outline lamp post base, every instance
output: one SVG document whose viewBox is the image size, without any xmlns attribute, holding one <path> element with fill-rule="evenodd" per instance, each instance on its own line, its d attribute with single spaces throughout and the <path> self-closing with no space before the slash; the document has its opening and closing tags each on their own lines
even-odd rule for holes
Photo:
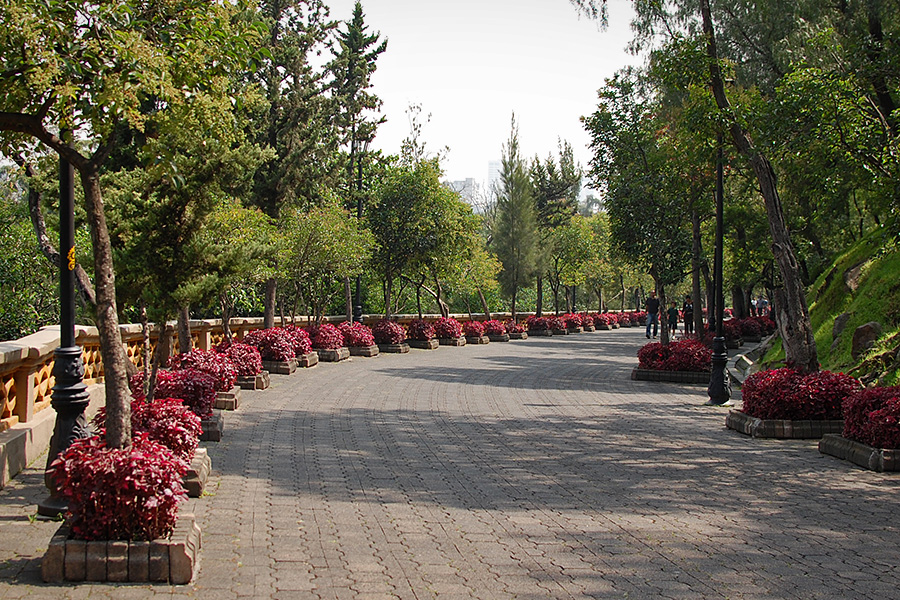
<svg viewBox="0 0 900 600">
<path fill-rule="evenodd" d="M 724 337 L 715 337 L 713 340 L 713 346 L 712 367 L 708 389 L 709 400 L 706 404 L 715 405 L 724 405 L 731 398 L 730 379 L 727 370 L 728 355 Z"/>
</svg>

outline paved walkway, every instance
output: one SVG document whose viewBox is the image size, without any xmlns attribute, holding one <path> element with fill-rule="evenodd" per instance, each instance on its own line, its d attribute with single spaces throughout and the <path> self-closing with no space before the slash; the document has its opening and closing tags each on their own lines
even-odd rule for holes
<svg viewBox="0 0 900 600">
<path fill-rule="evenodd" d="M 39 561 L 57 523 L 29 520 L 42 493 L 39 471 L 29 469 L 0 493 L 0 598 L 187 598 L 376 599 L 717 598 L 900 599 L 899 476 L 870 473 L 817 452 L 815 441 L 756 441 L 724 429 L 725 408 L 703 406 L 705 388 L 629 380 L 637 348 L 646 341 L 638 328 L 565 337 L 423 351 L 319 366 L 290 376 L 274 376 L 270 390 L 247 393 L 240 411 L 228 415 L 225 441 L 208 445 L 214 468 L 210 495 L 188 502 L 185 508 L 197 514 L 204 534 L 199 575 L 190 586 L 102 585 L 46 586 L 39 581 Z"/>
</svg>

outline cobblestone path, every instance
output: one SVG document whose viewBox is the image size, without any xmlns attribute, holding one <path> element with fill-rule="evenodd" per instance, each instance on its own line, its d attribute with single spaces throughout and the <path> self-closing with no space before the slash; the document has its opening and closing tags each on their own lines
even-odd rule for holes
<svg viewBox="0 0 900 600">
<path fill-rule="evenodd" d="M 900 475 L 871 473 L 817 452 L 815 441 L 756 441 L 724 429 L 725 408 L 704 406 L 704 387 L 630 381 L 636 350 L 645 340 L 639 328 L 425 351 L 318 366 L 289 376 L 273 376 L 270 390 L 244 393 L 241 409 L 227 415 L 224 441 L 208 446 L 214 469 L 209 495 L 188 502 L 184 508 L 197 514 L 204 535 L 199 574 L 190 585 L 43 585 L 39 575 L 40 558 L 58 524 L 28 519 L 43 494 L 39 470 L 29 468 L 0 493 L 0 598 L 131 598 L 428 599 L 664 598 L 679 599 L 900 599 Z"/>
</svg>

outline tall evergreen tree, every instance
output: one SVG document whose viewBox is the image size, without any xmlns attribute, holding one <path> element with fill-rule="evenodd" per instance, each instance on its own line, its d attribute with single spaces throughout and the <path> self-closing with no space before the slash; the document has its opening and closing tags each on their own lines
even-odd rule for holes
<svg viewBox="0 0 900 600">
<path fill-rule="evenodd" d="M 539 240 L 538 221 L 531 182 L 525 161 L 520 155 L 517 125 L 513 114 L 510 137 L 503 150 L 501 161 L 500 183 L 497 192 L 497 211 L 492 239 L 493 247 L 502 265 L 499 279 L 503 293 L 511 299 L 511 311 L 515 319 L 518 289 L 531 283 L 537 270 L 537 257 Z"/>
</svg>

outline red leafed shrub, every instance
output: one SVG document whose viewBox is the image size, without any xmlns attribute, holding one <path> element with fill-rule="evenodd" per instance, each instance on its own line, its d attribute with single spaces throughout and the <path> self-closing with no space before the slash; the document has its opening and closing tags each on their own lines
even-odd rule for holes
<svg viewBox="0 0 900 600">
<path fill-rule="evenodd" d="M 671 342 L 666 345 L 656 342 L 644 345 L 638 352 L 639 368 L 669 371 L 681 371 L 706 372 L 711 370 L 712 351 L 700 342 L 693 339 L 687 339 Z"/>
<path fill-rule="evenodd" d="M 205 373 L 192 369 L 184 369 L 176 371 L 159 371 L 157 377 L 157 385 L 153 396 L 164 398 L 178 398 L 198 416 L 202 419 L 212 417 L 212 408 L 217 397 L 215 379 Z M 129 385 L 133 397 L 137 399 L 143 399 L 143 372 L 139 372 L 130 378 Z"/>
<path fill-rule="evenodd" d="M 594 318 L 591 314 L 584 314 L 580 315 L 584 327 L 594 327 Z"/>
<path fill-rule="evenodd" d="M 796 420 L 838 420 L 842 418 L 841 406 L 844 399 L 860 388 L 859 381 L 842 373 L 821 371 L 804 375 L 790 368 L 783 368 L 758 372 L 749 376 L 742 386 L 743 405 L 742 412 L 761 419 Z"/>
<path fill-rule="evenodd" d="M 595 326 L 603 325 L 608 326 L 612 324 L 612 320 L 610 314 L 606 313 L 601 313 L 603 314 L 598 314 L 594 316 L 594 320 Z"/>
<path fill-rule="evenodd" d="M 550 323 L 550 328 L 556 330 L 562 330 L 566 329 L 565 323 L 561 317 L 556 316 L 550 317 L 548 319 Z"/>
<path fill-rule="evenodd" d="M 467 337 L 479 337 L 483 336 L 485 331 L 484 326 L 481 322 L 475 321 L 467 321 L 463 323 L 463 328 L 464 332 Z"/>
<path fill-rule="evenodd" d="M 256 347 L 260 353 L 262 360 L 283 362 L 295 358 L 294 337 L 281 328 L 270 328 L 268 329 L 250 331 L 243 339 L 244 343 Z"/>
<path fill-rule="evenodd" d="M 741 328 L 738 320 L 732 319 L 723 320 L 723 332 L 726 340 L 737 340 L 741 338 Z"/>
<path fill-rule="evenodd" d="M 738 324 L 740 331 L 742 337 L 759 337 L 763 335 L 763 329 L 759 322 L 753 317 L 750 317 L 738 320 Z"/>
<path fill-rule="evenodd" d="M 435 330 L 432 324 L 422 319 L 413 319 L 408 326 L 408 337 L 413 340 L 426 341 L 433 339 L 435 336 Z"/>
<path fill-rule="evenodd" d="M 526 319 L 526 326 L 528 331 L 548 330 L 552 328 L 552 323 L 548 318 L 544 317 L 531 316 Z"/>
<path fill-rule="evenodd" d="M 564 324 L 566 329 L 574 329 L 583 326 L 583 321 L 580 315 L 575 314 L 571 313 L 563 314 L 561 318 Z"/>
<path fill-rule="evenodd" d="M 636 311 L 629 316 L 629 317 L 633 325 L 645 325 L 647 318 L 647 313 L 644 311 Z"/>
<path fill-rule="evenodd" d="M 329 323 L 323 323 L 318 325 L 310 326 L 307 330 L 310 339 L 312 343 L 312 348 L 316 349 L 331 350 L 335 350 L 344 346 L 344 337 L 341 331 L 335 326 Z"/>
<path fill-rule="evenodd" d="M 103 438 L 95 437 L 77 440 L 51 465 L 52 475 L 69 507 L 69 522 L 74 538 L 86 540 L 152 540 L 167 536 L 174 529 L 178 503 L 186 497 L 181 479 L 189 465 L 177 457 L 166 447 L 149 439 L 147 433 L 138 433 L 133 436 L 131 447 L 124 449 L 108 448 Z"/>
<path fill-rule="evenodd" d="M 383 344 L 400 344 L 406 339 L 406 333 L 403 327 L 399 324 L 393 321 L 383 319 L 375 324 L 372 329 L 373 335 L 376 343 Z"/>
<path fill-rule="evenodd" d="M 213 351 L 206 351 L 198 349 L 193 349 L 188 353 L 175 355 L 169 358 L 167 366 L 173 370 L 193 369 L 207 374 L 214 378 L 216 385 L 216 391 L 229 391 L 234 387 L 237 376 L 237 372 L 231 360 L 226 356 Z"/>
<path fill-rule="evenodd" d="M 878 387 L 858 390 L 846 398 L 843 404 L 844 427 L 843 436 L 876 448 L 900 449 L 900 386 L 893 387 Z"/>
<path fill-rule="evenodd" d="M 435 336 L 439 338 L 451 339 L 455 339 L 462 336 L 462 326 L 459 321 L 451 317 L 447 318 L 441 316 L 434 324 Z"/>
<path fill-rule="evenodd" d="M 215 347 L 216 352 L 225 355 L 230 359 L 236 370 L 237 376 L 254 376 L 258 374 L 262 371 L 262 359 L 259 350 L 254 346 L 245 343 L 237 342 L 223 342 Z"/>
<path fill-rule="evenodd" d="M 201 419 L 185 405 L 181 399 L 173 398 L 156 398 L 149 404 L 142 399 L 133 400 L 131 404 L 131 419 L 132 433 L 146 433 L 151 440 L 167 447 L 177 457 L 189 464 L 195 453 L 202 430 Z M 101 407 L 92 421 L 95 429 L 101 432 L 105 431 L 106 407 Z"/>
<path fill-rule="evenodd" d="M 730 319 L 733 315 L 732 309 L 725 308 L 723 312 L 724 316 L 724 318 L 728 318 Z"/>
<path fill-rule="evenodd" d="M 502 322 L 496 319 L 492 319 L 487 321 L 483 322 L 484 334 L 487 335 L 501 336 L 506 334 L 506 329 Z"/>
<path fill-rule="evenodd" d="M 750 318 L 754 320 L 759 324 L 762 331 L 765 335 L 768 335 L 774 333 L 777 327 L 776 324 L 769 316 L 764 315 Z"/>
<path fill-rule="evenodd" d="M 506 330 L 506 333 L 512 334 L 513 333 L 524 333 L 526 328 L 519 324 L 515 320 L 511 319 L 504 322 L 504 326 Z"/>
<path fill-rule="evenodd" d="M 338 328 L 343 336 L 343 345 L 349 347 L 369 347 L 375 345 L 375 341 L 371 329 L 362 323 L 345 321 L 339 324 Z"/>
<path fill-rule="evenodd" d="M 312 352 L 313 345 L 311 337 L 308 331 L 294 325 L 288 325 L 282 328 L 288 335 L 293 347 L 294 357 L 300 357 Z"/>
</svg>

